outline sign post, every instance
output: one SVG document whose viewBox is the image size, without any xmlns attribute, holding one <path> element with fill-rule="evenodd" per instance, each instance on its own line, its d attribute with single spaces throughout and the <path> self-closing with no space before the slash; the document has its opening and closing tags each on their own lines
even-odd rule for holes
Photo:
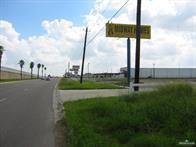
<svg viewBox="0 0 196 147">
<path fill-rule="evenodd" d="M 129 37 L 127 40 L 127 76 L 128 86 L 129 84 L 131 80 L 130 81 L 131 77 L 131 57 L 130 59 L 131 56 L 131 52 L 130 54 L 131 48 L 130 49 L 131 45 L 130 42 L 131 44 L 130 39 Z"/>
<path fill-rule="evenodd" d="M 136 56 L 136 66 L 137 64 L 135 71 L 135 83 L 139 82 L 139 58 L 140 58 L 139 54 L 140 48 L 140 42 L 139 38 L 146 39 L 151 39 L 151 26 L 149 25 L 140 25 L 142 26 L 138 27 L 136 26 L 138 25 L 130 24 L 122 24 L 106 23 L 106 37 L 113 37 L 124 38 L 128 38 L 127 41 L 127 80 L 128 84 L 130 84 L 131 70 L 130 58 L 131 50 L 130 45 L 131 43 L 130 38 L 135 38 L 137 39 Z M 136 90 L 138 90 L 134 88 L 136 87 L 133 88 Z M 139 32 L 138 29 L 138 28 L 139 28 Z"/>
</svg>

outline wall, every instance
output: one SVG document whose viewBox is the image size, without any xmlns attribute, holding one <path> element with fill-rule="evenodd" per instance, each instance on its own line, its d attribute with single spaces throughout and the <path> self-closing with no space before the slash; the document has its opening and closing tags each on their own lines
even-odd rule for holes
<svg viewBox="0 0 196 147">
<path fill-rule="evenodd" d="M 151 77 L 158 78 L 196 78 L 196 68 L 153 68 L 155 69 L 151 68 L 141 68 L 140 71 L 140 77 L 143 78 L 147 78 Z M 131 77 L 133 78 L 135 74 L 135 69 L 132 68 L 131 71 Z M 126 72 L 126 69 L 124 69 L 124 72 Z"/>
<path fill-rule="evenodd" d="M 19 70 L 11 69 L 13 68 L 2 67 L 1 72 L 1 79 L 20 79 L 20 71 Z M 23 72 L 23 79 L 26 79 L 31 77 L 30 73 L 26 72 Z"/>
</svg>

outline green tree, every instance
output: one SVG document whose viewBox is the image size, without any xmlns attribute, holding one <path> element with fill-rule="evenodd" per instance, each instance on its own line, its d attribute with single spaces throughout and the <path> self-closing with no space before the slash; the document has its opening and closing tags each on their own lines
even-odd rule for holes
<svg viewBox="0 0 196 147">
<path fill-rule="evenodd" d="M 4 47 L 0 45 L 0 81 L 1 79 L 1 62 L 4 49 Z"/>
<path fill-rule="evenodd" d="M 22 69 L 25 63 L 24 60 L 21 59 L 18 64 L 20 65 L 20 70 L 21 68 L 20 73 L 21 79 L 22 81 Z"/>
<path fill-rule="evenodd" d="M 38 71 L 37 78 L 39 78 L 39 72 L 41 65 L 39 62 L 37 65 Z"/>
<path fill-rule="evenodd" d="M 33 74 L 34 62 L 30 62 L 31 75 L 31 80 L 33 78 Z"/>
<path fill-rule="evenodd" d="M 41 65 L 42 69 L 42 79 L 43 77 L 43 73 L 44 65 L 43 64 Z"/>
</svg>

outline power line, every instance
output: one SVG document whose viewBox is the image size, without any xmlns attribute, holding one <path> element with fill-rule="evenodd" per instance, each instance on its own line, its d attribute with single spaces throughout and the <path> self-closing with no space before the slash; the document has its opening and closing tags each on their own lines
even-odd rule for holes
<svg viewBox="0 0 196 147">
<path fill-rule="evenodd" d="M 95 37 L 93 37 L 88 41 L 87 46 L 96 38 L 105 27 L 104 25 L 94 36 Z"/>
<path fill-rule="evenodd" d="M 120 8 L 108 21 L 111 21 L 121 10 L 130 0 L 127 0 Z"/>
<path fill-rule="evenodd" d="M 121 10 L 130 0 L 127 0 L 118 10 L 117 12 L 116 10 L 116 14 L 115 12 L 113 16 L 112 14 L 112 17 L 106 22 L 110 22 Z M 92 38 L 88 41 L 87 46 L 96 38 L 105 27 L 105 24 Z"/>
</svg>

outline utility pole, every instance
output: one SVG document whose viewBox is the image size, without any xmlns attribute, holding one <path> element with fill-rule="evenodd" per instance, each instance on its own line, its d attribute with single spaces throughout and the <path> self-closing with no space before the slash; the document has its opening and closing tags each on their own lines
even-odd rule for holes
<svg viewBox="0 0 196 147">
<path fill-rule="evenodd" d="M 137 84 L 139 83 L 140 66 L 140 47 L 141 31 L 141 0 L 137 0 L 137 14 L 136 18 L 137 16 L 136 23 L 136 51 L 135 66 L 135 79 L 134 83 Z M 137 85 L 135 88 L 134 86 L 134 91 L 138 91 L 139 89 L 139 88 Z"/>
<path fill-rule="evenodd" d="M 82 66 L 80 80 L 81 85 L 82 84 L 83 76 L 84 62 L 85 58 L 86 46 L 87 39 L 88 27 L 86 27 L 85 37 L 84 44 L 83 58 L 82 61 Z"/>
</svg>

